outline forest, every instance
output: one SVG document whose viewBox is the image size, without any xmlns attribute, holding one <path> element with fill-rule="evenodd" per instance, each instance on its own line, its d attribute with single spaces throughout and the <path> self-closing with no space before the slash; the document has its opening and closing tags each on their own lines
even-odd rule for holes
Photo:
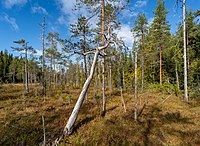
<svg viewBox="0 0 200 146">
<path fill-rule="evenodd" d="M 173 1 L 182 12 L 177 29 L 173 34 L 170 30 L 172 26 L 167 19 L 168 11 L 163 0 L 157 0 L 156 6 L 153 12 L 154 16 L 151 24 L 144 13 L 138 13 L 131 29 L 133 37 L 132 47 L 128 47 L 123 40 L 117 36 L 117 30 L 120 30 L 121 24 L 119 17 L 121 13 L 129 8 L 129 0 L 77 0 L 73 11 L 78 11 L 84 6 L 90 17 L 81 14 L 70 27 L 70 37 L 61 38 L 58 32 L 46 32 L 48 19 L 41 17 L 41 49 L 42 55 L 37 55 L 37 50 L 31 46 L 32 42 L 23 38 L 16 38 L 12 44 L 19 47 L 11 47 L 13 53 L 1 48 L 0 57 L 0 145 L 123 145 L 200 145 L 200 30 L 200 10 L 194 11 L 188 8 L 185 0 Z M 91 23 L 92 17 L 98 17 L 95 28 Z"/>
</svg>

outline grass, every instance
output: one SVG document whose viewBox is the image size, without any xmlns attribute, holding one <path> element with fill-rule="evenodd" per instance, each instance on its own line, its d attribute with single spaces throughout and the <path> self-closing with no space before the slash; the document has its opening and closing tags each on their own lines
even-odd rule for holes
<svg viewBox="0 0 200 146">
<path fill-rule="evenodd" d="M 84 103 L 76 123 L 74 127 L 74 131 L 72 135 L 64 137 L 60 142 L 61 145 L 114 145 L 112 146 L 121 145 L 146 145 L 144 146 L 151 145 L 200 145 L 200 101 L 191 101 L 186 103 L 179 97 L 159 93 L 147 92 L 139 95 L 139 117 L 137 122 L 134 121 L 134 94 L 129 91 L 124 93 L 124 99 L 126 103 L 127 112 L 125 114 L 122 104 L 121 104 L 120 91 L 116 90 L 111 92 L 107 91 L 107 112 L 104 118 L 100 114 L 100 108 L 101 104 L 99 100 L 101 93 L 93 93 L 94 89 L 90 89 L 89 98 L 90 103 L 87 105 Z M 22 85 L 3 85 L 0 89 L 0 145 L 42 145 L 43 138 L 42 115 L 45 119 L 46 140 L 49 145 L 53 143 L 55 139 L 61 136 L 64 127 L 80 92 L 80 89 L 73 89 L 60 92 L 53 97 L 46 97 L 44 102 L 43 97 L 37 96 L 36 98 L 32 92 L 22 98 L 23 93 L 23 89 Z"/>
</svg>

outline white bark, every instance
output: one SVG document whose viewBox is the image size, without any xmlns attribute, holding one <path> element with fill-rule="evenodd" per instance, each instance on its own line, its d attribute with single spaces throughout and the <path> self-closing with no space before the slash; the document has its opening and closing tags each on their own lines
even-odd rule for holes
<svg viewBox="0 0 200 146">
<path fill-rule="evenodd" d="M 84 84 L 84 85 L 78 99 L 74 108 L 72 112 L 71 116 L 70 116 L 66 126 L 65 125 L 64 131 L 64 135 L 68 135 L 72 133 L 73 127 L 74 124 L 78 116 L 78 114 L 82 105 L 83 101 L 89 87 L 93 77 L 96 64 L 99 52 L 99 49 L 97 49 L 95 53 L 95 54 L 92 66 L 91 67 L 90 74 L 89 76 Z"/>
<path fill-rule="evenodd" d="M 184 48 L 184 96 L 186 101 L 190 100 L 188 98 L 187 81 L 187 55 L 186 57 L 187 52 L 185 51 L 187 51 L 186 36 L 186 24 L 185 20 L 186 22 L 185 13 L 186 9 L 185 6 L 186 0 L 183 0 L 183 12 L 182 10 L 183 14 L 182 13 L 183 17 L 183 34 Z"/>
<path fill-rule="evenodd" d="M 72 133 L 73 128 L 73 124 L 74 125 L 79 113 L 81 107 L 84 100 L 85 94 L 86 96 L 87 90 L 88 90 L 93 77 L 96 65 L 96 64 L 98 57 L 100 51 L 108 47 L 108 45 L 112 42 L 108 42 L 105 46 L 98 47 L 96 50 L 93 61 L 90 71 L 90 73 L 86 81 L 85 82 L 81 92 L 77 101 L 72 112 L 66 125 L 63 132 L 64 135 L 68 135 Z"/>
</svg>

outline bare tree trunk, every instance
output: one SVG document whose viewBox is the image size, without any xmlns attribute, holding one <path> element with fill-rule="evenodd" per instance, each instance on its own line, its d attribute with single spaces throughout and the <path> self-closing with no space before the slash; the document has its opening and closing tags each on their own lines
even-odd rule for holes
<svg viewBox="0 0 200 146">
<path fill-rule="evenodd" d="M 76 87 L 79 87 L 79 65 L 77 60 L 76 67 L 76 78 L 75 76 L 76 80 Z"/>
<path fill-rule="evenodd" d="M 29 92 L 28 79 L 28 71 L 27 64 L 28 66 L 27 53 L 27 45 L 26 43 L 25 50 L 25 74 L 26 78 L 25 81 L 26 85 L 25 83 L 26 92 Z"/>
<path fill-rule="evenodd" d="M 87 73 L 88 75 L 87 70 L 87 63 L 86 56 L 84 54 L 83 60 L 84 58 L 84 66 L 85 78 L 85 82 L 87 79 L 87 75 L 88 77 Z M 88 94 L 86 94 L 86 104 L 88 104 Z M 84 48 L 84 52 L 85 54 L 85 49 Z"/>
<path fill-rule="evenodd" d="M 43 146 L 47 145 L 46 144 L 46 138 L 45 125 L 44 116 L 42 116 L 42 120 L 43 132 Z"/>
<path fill-rule="evenodd" d="M 61 66 L 61 76 L 60 78 L 61 82 L 61 86 L 63 92 L 64 89 L 64 81 L 66 80 L 64 76 L 64 70 Z"/>
<path fill-rule="evenodd" d="M 102 115 L 105 115 L 106 111 L 106 103 L 105 88 L 105 57 L 103 54 L 102 61 L 102 87 L 103 101 L 103 108 Z M 104 0 L 102 0 L 102 46 L 104 46 L 104 32 L 105 18 L 105 10 L 104 12 L 105 8 L 105 4 Z M 104 50 L 102 51 L 103 53 L 104 55 Z"/>
<path fill-rule="evenodd" d="M 38 93 L 37 92 L 36 81 L 37 83 L 36 72 L 36 62 L 34 62 L 34 80 L 35 92 L 36 97 Z"/>
<path fill-rule="evenodd" d="M 176 78 L 176 82 L 178 90 L 180 89 L 179 84 L 179 78 L 177 66 L 177 62 L 175 60 L 175 68 Z"/>
<path fill-rule="evenodd" d="M 111 60 L 110 58 L 109 67 L 109 88 L 111 92 L 112 90 L 112 65 Z"/>
<path fill-rule="evenodd" d="M 142 93 L 144 90 L 144 38 L 143 29 L 142 32 Z"/>
<path fill-rule="evenodd" d="M 52 79 L 52 62 L 53 58 L 52 60 L 53 57 L 51 53 L 50 64 L 50 76 L 49 83 L 49 87 L 50 97 L 52 93 L 51 93 Z"/>
<path fill-rule="evenodd" d="M 44 74 L 45 60 L 45 56 L 44 41 L 44 36 L 45 22 L 45 17 L 43 18 L 42 27 L 42 94 L 44 97 L 46 93 L 45 92 L 45 88 L 44 81 L 45 83 L 44 78 Z"/>
<path fill-rule="evenodd" d="M 126 90 L 125 78 L 125 74 L 124 67 L 122 64 L 122 85 L 125 90 Z"/>
<path fill-rule="evenodd" d="M 126 112 L 126 107 L 125 102 L 123 96 L 123 91 L 121 86 L 120 89 L 121 97 L 123 108 L 124 106 L 124 112 Z"/>
<path fill-rule="evenodd" d="M 160 85 L 162 85 L 162 47 L 160 47 Z"/>
<path fill-rule="evenodd" d="M 54 80 L 54 92 L 56 92 L 56 62 L 55 57 L 53 63 L 54 61 L 54 78 L 53 76 Z"/>
<path fill-rule="evenodd" d="M 183 12 L 182 16 L 183 14 L 182 20 L 183 18 L 183 34 L 184 48 L 184 95 L 185 101 L 188 101 L 189 100 L 188 96 L 187 81 L 187 51 L 186 36 L 186 24 L 185 20 L 186 21 L 185 15 L 186 11 L 185 13 L 186 9 L 185 6 L 186 0 L 184 0 L 182 1 L 183 5 L 182 9 L 183 7 L 182 14 Z"/>
<path fill-rule="evenodd" d="M 78 99 L 74 108 L 71 115 L 70 116 L 66 126 L 65 125 L 64 131 L 64 135 L 68 135 L 72 133 L 73 127 L 74 124 L 78 116 L 78 114 L 82 105 L 83 101 L 89 87 L 93 77 L 94 73 L 97 60 L 99 52 L 98 48 L 95 53 L 93 63 L 90 70 L 90 74 L 85 83 L 84 84 L 84 85 Z"/>
<path fill-rule="evenodd" d="M 134 103 L 135 101 L 134 110 L 134 117 L 135 121 L 137 121 L 138 107 L 138 85 L 137 70 L 137 50 L 135 46 L 134 55 L 135 53 L 134 57 L 135 56 L 134 58 L 135 62 L 134 60 L 135 64 L 135 100 Z"/>
<path fill-rule="evenodd" d="M 25 61 L 23 59 L 22 66 L 22 77 L 24 90 L 26 90 L 25 81 Z"/>
</svg>

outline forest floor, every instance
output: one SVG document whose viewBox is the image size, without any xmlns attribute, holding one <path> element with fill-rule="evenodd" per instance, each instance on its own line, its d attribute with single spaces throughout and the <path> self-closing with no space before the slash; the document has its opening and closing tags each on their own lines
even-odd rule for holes
<svg viewBox="0 0 200 146">
<path fill-rule="evenodd" d="M 74 132 L 69 136 L 62 138 L 60 142 L 63 145 L 114 145 L 112 146 L 121 145 L 142 145 L 192 145 L 190 146 L 200 145 L 200 101 L 193 100 L 186 103 L 181 98 L 174 95 L 165 94 L 153 92 L 146 92 L 139 95 L 140 100 L 138 105 L 139 109 L 138 122 L 134 122 L 134 93 L 128 91 L 124 92 L 123 96 L 126 104 L 127 111 L 125 112 L 121 102 L 120 91 L 116 90 L 106 92 L 107 102 L 107 113 L 103 118 L 101 115 L 101 104 L 100 102 L 101 92 L 90 88 L 89 97 L 89 104 L 84 103 L 82 107 L 76 123 L 74 127 Z M 44 98 L 40 96 L 35 96 L 33 91 L 27 94 L 24 94 L 22 85 L 18 84 L 9 84 L 5 85 L 0 85 L 0 145 L 43 145 L 43 128 L 42 115 L 44 118 L 44 123 L 46 139 L 46 144 L 51 145 L 57 138 L 61 137 L 64 127 L 76 101 L 80 92 L 80 89 L 69 89 L 62 92 L 58 90 L 54 97 L 48 97 Z"/>
</svg>

